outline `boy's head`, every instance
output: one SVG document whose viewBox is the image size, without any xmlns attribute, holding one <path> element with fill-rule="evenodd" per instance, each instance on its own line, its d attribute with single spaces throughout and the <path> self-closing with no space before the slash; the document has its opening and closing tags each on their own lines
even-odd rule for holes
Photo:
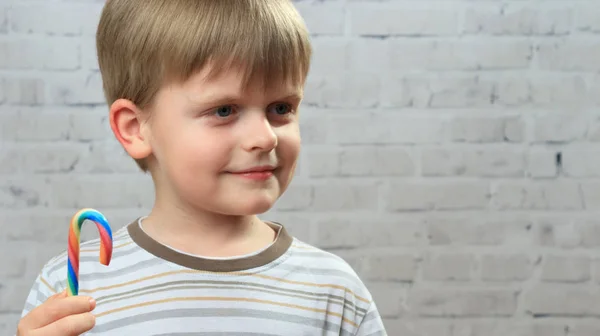
<svg viewBox="0 0 600 336">
<path fill-rule="evenodd" d="M 215 200 L 214 211 L 225 213 L 234 212 L 218 198 L 235 196 L 247 199 L 241 212 L 251 213 L 261 209 L 266 211 L 286 188 L 294 172 L 300 145 L 297 109 L 302 97 L 302 89 L 310 66 L 311 50 L 308 33 L 300 16 L 290 0 L 108 0 L 102 13 L 97 33 L 97 51 L 106 99 L 111 108 L 110 114 L 111 126 L 118 140 L 143 170 L 151 172 L 159 194 L 189 202 L 196 198 L 206 203 L 206 195 Z M 259 166 L 275 166 L 271 173 L 241 173 L 246 170 L 255 170 Z"/>
</svg>

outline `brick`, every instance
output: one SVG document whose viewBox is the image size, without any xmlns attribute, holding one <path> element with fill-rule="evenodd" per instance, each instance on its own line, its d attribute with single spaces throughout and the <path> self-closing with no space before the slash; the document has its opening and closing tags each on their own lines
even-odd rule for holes
<svg viewBox="0 0 600 336">
<path fill-rule="evenodd" d="M 591 275 L 592 273 L 592 279 L 593 279 L 595 283 L 600 283 L 600 260 L 598 259 L 594 259 L 592 262 L 592 270 Z"/>
<path fill-rule="evenodd" d="M 521 216 L 509 215 L 504 214 L 492 217 L 480 216 L 469 216 L 465 215 L 452 217 L 445 216 L 441 217 L 437 216 L 429 216 L 426 222 L 427 235 L 429 242 L 432 246 L 445 246 L 449 245 L 462 246 L 496 246 L 501 245 L 524 246 L 530 246 L 533 241 L 532 235 L 530 231 L 531 227 L 531 221 Z"/>
<path fill-rule="evenodd" d="M 329 249 L 330 248 L 340 249 L 345 248 L 374 247 L 395 247 L 404 246 L 409 247 L 424 246 L 426 242 L 425 232 L 421 221 L 416 219 L 413 220 L 400 217 L 396 218 L 388 215 L 384 216 L 377 216 L 369 215 L 365 217 L 354 215 L 349 218 L 341 215 L 333 215 L 327 216 L 323 215 L 316 221 L 318 229 L 316 233 L 318 246 Z"/>
<path fill-rule="evenodd" d="M 545 41 L 538 43 L 536 55 L 538 66 L 541 70 L 558 71 L 585 71 L 596 72 L 600 70 L 600 66 L 597 61 L 600 56 L 600 47 L 590 39 L 578 39 L 572 38 L 568 40 Z"/>
<path fill-rule="evenodd" d="M 545 178 L 556 177 L 558 173 L 558 167 L 556 161 L 557 152 L 553 150 L 542 148 L 531 148 L 528 152 L 526 157 L 527 165 L 527 176 L 534 178 Z"/>
<path fill-rule="evenodd" d="M 506 35 L 520 36 L 525 35 L 563 35 L 569 33 L 573 19 L 572 8 L 565 4 L 558 3 L 557 5 L 544 3 L 535 5 L 516 3 L 505 4 L 503 3 L 486 6 L 478 4 L 468 8 L 465 15 L 464 32 L 471 34 Z"/>
<path fill-rule="evenodd" d="M 0 105 L 4 104 L 6 100 L 6 93 L 9 89 L 7 85 L 7 81 L 3 78 L 0 77 Z"/>
<path fill-rule="evenodd" d="M 591 279 L 591 261 L 589 257 L 577 256 L 568 256 L 548 255 L 543 258 L 541 273 L 541 277 L 542 281 L 551 282 L 570 282 L 574 283 L 585 282 Z"/>
<path fill-rule="evenodd" d="M 53 70 L 74 70 L 80 68 L 80 46 L 78 42 L 72 39 L 63 38 L 63 39 L 56 38 L 51 40 L 42 40 L 30 38 L 31 39 L 10 40 L 0 39 L 0 69 L 15 69 L 26 70 L 30 69 Z"/>
<path fill-rule="evenodd" d="M 600 334 L 600 323 L 596 322 L 575 322 L 569 326 L 569 336 L 592 336 Z"/>
<path fill-rule="evenodd" d="M 504 210 L 509 209 L 523 209 L 538 210 L 547 209 L 560 210 L 579 210 L 583 209 L 583 201 L 578 183 L 563 180 L 561 181 L 519 182 L 501 182 L 496 186 L 495 190 L 492 194 L 492 203 L 496 209 Z"/>
<path fill-rule="evenodd" d="M 69 114 L 66 112 L 48 111 L 48 109 L 32 108 L 17 108 L 7 112 L 0 112 L 0 139 L 6 141 L 20 141 L 24 142 L 35 141 L 52 141 L 67 140 L 69 131 Z"/>
<path fill-rule="evenodd" d="M 400 287 L 393 284 L 383 284 L 375 283 L 370 287 L 374 289 L 371 292 L 374 301 L 377 302 L 377 307 L 382 318 L 391 318 L 400 316 L 404 313 L 404 309 L 402 309 L 401 303 L 405 298 L 405 293 Z"/>
<path fill-rule="evenodd" d="M 68 245 L 68 235 L 63 238 L 63 243 L 57 243 L 49 241 L 42 243 L 27 242 L 28 249 L 24 253 L 27 258 L 27 273 L 23 278 L 28 280 L 28 285 L 32 285 L 33 280 L 35 279 L 44 265 L 53 257 L 66 252 L 66 245 Z M 89 234 L 92 230 L 96 230 L 94 238 L 98 238 L 98 233 L 96 228 L 85 225 L 83 229 L 82 227 L 81 241 L 86 241 Z M 20 304 L 24 303 L 24 301 L 18 303 Z M 60 224 L 64 225 L 64 222 Z"/>
<path fill-rule="evenodd" d="M 86 109 L 86 113 L 71 113 L 67 124 L 69 137 L 70 139 L 83 142 L 104 141 L 111 139 L 115 139 L 109 124 L 107 107 L 100 107 L 102 108 L 90 109 Z"/>
<path fill-rule="evenodd" d="M 304 149 L 307 162 L 308 172 L 309 176 L 315 178 L 333 176 L 338 176 L 340 173 L 340 164 L 339 159 L 340 151 L 338 148 L 320 147 L 308 147 Z"/>
<path fill-rule="evenodd" d="M 424 281 L 467 281 L 472 279 L 474 271 L 477 265 L 473 255 L 466 253 L 451 253 L 430 253 L 424 258 L 422 268 L 422 276 Z"/>
<path fill-rule="evenodd" d="M 46 200 L 51 207 L 60 208 L 80 208 L 95 204 L 99 208 L 126 208 L 147 207 L 153 202 L 154 194 L 153 186 L 149 180 L 144 176 L 119 174 L 101 174 L 96 175 L 72 175 L 74 176 L 60 175 L 48 177 L 50 190 L 52 190 L 52 197 Z"/>
<path fill-rule="evenodd" d="M 313 186 L 296 183 L 292 182 L 285 192 L 276 203 L 276 208 L 279 210 L 285 210 L 285 211 L 306 209 L 313 203 L 314 197 L 314 190 Z"/>
<path fill-rule="evenodd" d="M 344 27 L 345 17 L 344 8 L 338 3 L 319 2 L 315 3 L 305 2 L 295 3 L 296 8 L 302 16 L 312 35 L 342 35 L 344 32 Z"/>
<path fill-rule="evenodd" d="M 596 181 L 587 181 L 586 183 L 582 183 L 580 187 L 583 200 L 585 207 L 585 209 L 590 210 L 596 210 L 600 209 L 600 188 L 600 183 Z"/>
<path fill-rule="evenodd" d="M 410 151 L 405 148 L 399 147 L 380 147 L 363 146 L 359 147 L 329 148 L 308 148 L 306 156 L 308 160 L 309 174 L 312 177 L 339 176 L 409 176 L 415 174 L 415 164 L 414 159 Z"/>
<path fill-rule="evenodd" d="M 575 221 L 573 221 L 571 216 L 567 217 L 554 215 L 554 216 L 547 215 L 545 216 L 540 216 L 536 221 L 535 229 L 534 230 L 536 238 L 536 245 L 547 247 L 557 247 L 565 249 L 572 249 L 581 246 L 584 242 L 584 236 L 582 236 L 584 229 Z M 591 235 L 585 238 L 586 240 L 591 241 L 597 236 Z"/>
<path fill-rule="evenodd" d="M 529 279 L 532 275 L 536 260 L 525 254 L 486 254 L 481 257 L 481 279 L 485 281 L 494 282 L 502 282 L 523 281 Z"/>
<path fill-rule="evenodd" d="M 522 40 L 496 40 L 478 39 L 456 40 L 421 40 L 409 38 L 391 41 L 391 68 L 401 71 L 426 70 L 435 71 L 458 70 L 487 70 L 516 69 L 529 67 L 532 54 L 532 47 L 528 41 Z"/>
<path fill-rule="evenodd" d="M 350 220 L 337 218 L 318 220 L 318 229 L 316 233 L 317 239 L 316 243 L 319 247 L 327 249 L 355 248 L 361 246 L 363 240 L 362 231 L 360 227 L 362 223 Z"/>
<path fill-rule="evenodd" d="M 58 243 L 64 243 L 67 237 L 63 230 L 57 230 L 55 225 L 49 225 L 48 223 L 58 224 L 61 223 L 68 223 L 73 215 L 73 211 L 47 210 L 36 210 L 35 212 L 27 211 L 3 211 L 0 215 L 0 222 L 5 223 L 11 223 L 5 226 L 3 233 L 4 238 L 11 242 L 18 243 L 49 243 L 53 242 Z"/>
<path fill-rule="evenodd" d="M 452 288 L 419 288 L 410 291 L 408 297 L 408 304 L 413 312 L 419 316 L 426 317 L 507 317 L 513 315 L 517 308 L 516 292 L 508 289 L 474 289 Z"/>
<path fill-rule="evenodd" d="M 596 149 L 588 147 L 576 147 L 574 148 L 567 148 L 562 151 L 562 162 L 563 172 L 565 176 L 578 178 L 587 177 L 596 177 L 600 176 L 600 160 L 599 156 L 600 152 Z"/>
<path fill-rule="evenodd" d="M 344 39 L 320 38 L 314 38 L 312 42 L 314 60 L 311 64 L 311 71 L 321 74 L 339 75 L 350 69 L 349 62 L 349 42 Z"/>
<path fill-rule="evenodd" d="M 547 317 L 560 316 L 576 316 L 580 317 L 593 316 L 597 316 L 600 312 L 600 308 L 597 304 L 600 296 L 596 290 L 584 287 L 578 284 L 541 284 L 523 293 L 523 308 L 529 313 L 535 316 L 543 316 Z"/>
<path fill-rule="evenodd" d="M 0 173 L 7 174 L 27 173 L 31 174 L 40 173 L 65 173 L 73 171 L 80 160 L 88 150 L 87 146 L 81 144 L 65 143 L 51 143 L 47 144 L 21 144 L 0 148 L 0 161 L 5 162 L 0 169 Z"/>
<path fill-rule="evenodd" d="M 568 326 L 566 323 L 555 322 L 521 321 L 514 319 L 502 320 L 498 319 L 493 321 L 460 321 L 453 327 L 454 335 L 461 335 L 476 336 L 480 335 L 491 336 L 504 336 L 508 335 L 515 336 L 565 336 Z"/>
<path fill-rule="evenodd" d="M 457 117 L 452 119 L 450 123 L 451 140 L 457 142 L 480 143 L 511 142 L 522 142 L 525 130 L 524 123 L 519 117 Z"/>
<path fill-rule="evenodd" d="M 583 219 L 576 222 L 576 226 L 578 231 L 581 238 L 580 243 L 582 247 L 587 248 L 595 248 L 600 246 L 600 221 L 594 218 L 589 219 Z"/>
<path fill-rule="evenodd" d="M 475 107 L 490 106 L 492 98 L 493 86 L 491 82 L 485 81 L 475 76 L 476 77 L 459 77 L 443 79 L 439 81 L 433 81 L 428 83 L 431 88 L 428 106 L 433 108 L 438 107 Z"/>
<path fill-rule="evenodd" d="M 366 247 L 417 247 L 426 245 L 426 232 L 421 220 L 412 220 L 402 217 L 398 218 L 388 215 L 380 219 L 371 215 L 366 219 L 362 220 L 359 224 L 360 228 L 362 245 Z M 371 224 L 365 225 L 368 222 L 372 222 Z"/>
<path fill-rule="evenodd" d="M 350 31 L 353 35 L 368 36 L 384 36 L 388 35 L 405 36 L 433 36 L 452 35 L 457 33 L 459 16 L 458 11 L 450 7 L 437 9 L 427 8 L 419 8 L 403 7 L 397 8 L 380 4 L 378 5 L 368 6 L 356 5 L 349 8 Z"/>
<path fill-rule="evenodd" d="M 13 334 L 17 328 L 19 322 L 21 318 L 21 316 L 20 312 L 18 313 L 14 313 L 0 314 L 0 333 L 7 335 Z"/>
<path fill-rule="evenodd" d="M 381 107 L 420 107 L 435 108 L 488 107 L 493 105 L 494 97 L 494 83 L 489 80 L 483 79 L 476 75 L 450 74 L 441 73 L 436 76 L 418 75 L 414 74 L 398 75 L 392 73 L 383 79 Z"/>
<path fill-rule="evenodd" d="M 81 43 L 81 65 L 84 70 L 99 71 L 99 65 L 97 55 L 96 43 L 95 39 L 91 38 L 82 38 Z"/>
<path fill-rule="evenodd" d="M 387 187 L 385 199 L 387 211 L 420 211 L 437 209 L 438 210 L 454 210 L 483 209 L 487 207 L 489 200 L 489 185 L 484 182 L 460 182 L 430 183 L 408 182 L 391 182 Z"/>
<path fill-rule="evenodd" d="M 364 73 L 376 73 L 378 74 L 388 72 L 392 67 L 393 58 L 392 51 L 392 47 L 390 41 L 387 39 L 356 38 L 349 41 L 348 54 L 348 61 L 350 69 Z"/>
<path fill-rule="evenodd" d="M 24 283 L 15 279 L 10 281 L 4 281 L 0 287 L 0 313 L 20 313 L 23 307 L 22 306 L 30 289 L 31 285 L 30 283 Z M 21 304 L 18 306 L 12 303 L 17 303 L 17 302 Z"/>
<path fill-rule="evenodd" d="M 525 158 L 524 154 L 521 150 L 517 149 L 458 149 L 450 147 L 443 148 L 424 149 L 422 153 L 422 172 L 423 176 L 458 176 L 481 177 L 519 177 L 524 175 L 525 169 Z"/>
<path fill-rule="evenodd" d="M 533 137 L 535 142 L 567 142 L 575 140 L 584 139 L 589 125 L 589 120 L 584 116 L 573 117 L 573 115 L 567 114 L 551 114 L 537 117 L 534 123 Z"/>
<path fill-rule="evenodd" d="M 379 201 L 378 186 L 370 184 L 349 184 L 351 183 L 338 184 L 331 183 L 326 185 L 314 185 L 314 197 L 311 209 L 318 211 L 367 210 L 372 210 L 377 209 Z"/>
<path fill-rule="evenodd" d="M 575 10 L 577 20 L 574 23 L 576 29 L 580 31 L 596 33 L 600 32 L 600 22 L 597 20 L 600 15 L 600 7 L 596 4 L 591 2 L 589 3 L 585 3 L 579 4 L 575 7 L 576 11 Z"/>
<path fill-rule="evenodd" d="M 528 80 L 521 77 L 501 76 L 503 77 L 494 77 L 493 91 L 490 100 L 492 105 L 503 107 L 514 107 L 529 106 L 533 105 L 532 100 L 531 85 Z"/>
<path fill-rule="evenodd" d="M 586 139 L 592 142 L 599 142 L 600 140 L 600 124 L 599 120 L 595 119 L 590 122 Z"/>
<path fill-rule="evenodd" d="M 530 92 L 530 104 L 534 106 L 554 108 L 563 107 L 571 109 L 583 107 L 589 105 L 588 93 L 589 89 L 586 79 L 579 75 L 557 74 L 539 74 L 541 75 L 532 76 L 527 79 Z M 559 134 L 563 134 L 561 131 Z"/>
<path fill-rule="evenodd" d="M 346 147 L 339 153 L 339 173 L 343 176 L 412 176 L 415 172 L 415 161 L 412 154 L 407 148 L 387 147 Z"/>
<path fill-rule="evenodd" d="M 85 73 L 66 73 L 54 76 L 48 83 L 50 93 L 50 103 L 62 105 L 105 105 L 106 103 L 103 92 L 100 73 L 96 72 L 89 72 Z"/>
<path fill-rule="evenodd" d="M 439 143 L 448 138 L 447 133 L 447 124 L 445 120 L 440 118 L 421 116 L 395 116 L 383 113 L 374 113 L 364 113 L 356 115 L 337 116 L 331 126 L 329 131 L 331 132 L 330 138 L 331 142 L 342 145 L 354 145 L 371 144 L 375 145 L 388 144 L 424 144 Z M 370 126 L 365 128 L 365 124 Z"/>
<path fill-rule="evenodd" d="M 368 261 L 369 267 L 369 271 L 366 276 L 366 280 L 389 281 L 411 281 L 415 278 L 417 270 L 418 262 L 415 256 L 408 254 L 399 254 L 392 254 L 373 256 L 369 257 Z"/>
<path fill-rule="evenodd" d="M 5 94 L 7 103 L 17 105 L 42 105 L 45 101 L 45 83 L 43 79 L 39 78 L 7 78 L 4 80 Z"/>
<path fill-rule="evenodd" d="M 50 191 L 46 179 L 40 176 L 31 175 L 26 177 L 19 177 L 8 175 L 8 178 L 4 178 L 0 179 L 0 208 L 21 209 L 48 205 L 48 201 Z"/>
<path fill-rule="evenodd" d="M 359 74 L 357 73 L 353 74 L 345 73 L 338 76 L 318 76 L 309 77 L 306 82 L 304 103 L 313 106 L 333 108 L 347 108 L 351 109 L 376 107 L 379 103 L 379 95 L 382 86 L 378 75 L 365 73 Z"/>
<path fill-rule="evenodd" d="M 0 8 L 0 34 L 4 34 L 8 32 L 8 13 L 9 7 L 5 6 L 1 7 Z"/>
<path fill-rule="evenodd" d="M 23 247 L 19 243 L 11 242 L 4 242 L 2 245 L 2 250 L 4 250 L 4 253 L 0 253 L 0 260 L 3 266 L 0 270 L 0 279 L 15 278 L 21 278 L 24 276 L 27 265 L 27 261 L 25 256 L 21 253 L 14 253 L 14 251 L 18 251 Z M 10 251 L 13 251 L 12 255 Z"/>
<path fill-rule="evenodd" d="M 306 145 L 317 144 L 323 144 L 327 142 L 328 138 L 328 124 L 326 120 L 323 120 L 323 116 L 316 117 L 311 115 L 307 116 L 303 114 L 299 121 L 300 125 L 300 131 L 302 139 L 302 143 Z M 318 109 L 315 113 L 320 114 L 326 113 L 327 112 Z M 304 109 L 301 113 L 305 113 Z"/>
<path fill-rule="evenodd" d="M 75 173 L 105 174 L 110 173 L 135 173 L 140 171 L 134 160 L 127 154 L 120 144 L 119 144 L 115 140 L 111 141 L 97 142 L 90 145 L 88 149 L 80 154 L 77 164 L 72 168 Z"/>
<path fill-rule="evenodd" d="M 380 106 L 387 108 L 420 108 L 427 107 L 431 99 L 432 94 L 429 84 L 431 80 L 422 75 L 408 75 L 393 73 L 382 76 L 382 81 Z"/>
<path fill-rule="evenodd" d="M 76 4 L 70 3 L 61 3 L 49 5 L 43 4 L 26 4 L 13 4 L 11 14 L 11 30 L 16 33 L 23 34 L 36 34 L 59 35 L 75 36 L 83 33 L 94 34 L 99 20 L 100 14 L 103 4 L 99 3 Z"/>
<path fill-rule="evenodd" d="M 435 144 L 443 142 L 448 138 L 448 129 L 447 122 L 444 118 L 438 117 L 428 117 L 424 116 L 416 117 L 408 117 L 396 117 L 390 120 L 388 126 L 391 142 L 401 144 Z M 386 122 L 383 118 L 379 121 Z M 378 143 L 376 140 L 374 143 Z"/>
<path fill-rule="evenodd" d="M 459 150 L 455 149 L 431 148 L 425 148 L 422 150 L 421 157 L 422 161 L 421 166 L 423 176 L 460 176 L 465 174 L 466 170 L 465 153 Z"/>
<path fill-rule="evenodd" d="M 446 321 L 442 321 L 434 319 L 415 319 L 404 317 L 400 318 L 391 318 L 383 319 L 383 322 L 386 328 L 386 332 L 390 335 L 415 336 L 451 336 L 455 335 L 453 332 L 453 323 Z"/>
</svg>

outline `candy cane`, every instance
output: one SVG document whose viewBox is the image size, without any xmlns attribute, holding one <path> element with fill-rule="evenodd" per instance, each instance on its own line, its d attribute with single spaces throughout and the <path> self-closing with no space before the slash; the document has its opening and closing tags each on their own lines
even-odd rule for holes
<svg viewBox="0 0 600 336">
<path fill-rule="evenodd" d="M 86 208 L 80 210 L 72 217 L 70 225 L 68 243 L 68 273 L 67 292 L 69 296 L 74 296 L 78 295 L 79 289 L 79 265 L 80 237 L 81 227 L 86 219 L 95 222 L 99 232 L 100 238 L 100 263 L 108 267 L 112 256 L 113 242 L 111 228 L 106 218 L 99 211 L 92 209 Z"/>
</svg>

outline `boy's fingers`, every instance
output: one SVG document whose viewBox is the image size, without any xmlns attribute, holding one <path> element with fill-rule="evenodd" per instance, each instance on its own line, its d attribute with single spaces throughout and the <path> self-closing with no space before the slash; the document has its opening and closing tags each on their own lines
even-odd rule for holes
<svg viewBox="0 0 600 336">
<path fill-rule="evenodd" d="M 92 329 L 95 325 L 95 316 L 88 312 L 67 316 L 46 326 L 36 330 L 33 332 L 33 336 L 78 336 Z"/>
<path fill-rule="evenodd" d="M 65 289 L 64 291 L 57 293 L 51 296 L 47 299 L 47 301 L 52 300 L 59 298 L 63 298 L 67 297 L 67 292 Z"/>
<path fill-rule="evenodd" d="M 90 312 L 95 308 L 95 301 L 93 301 L 91 297 L 82 296 L 60 297 L 65 294 L 58 294 L 58 296 L 45 302 L 31 311 L 31 312 L 22 319 L 21 323 L 24 330 L 32 330 L 44 327 L 67 316 Z"/>
</svg>

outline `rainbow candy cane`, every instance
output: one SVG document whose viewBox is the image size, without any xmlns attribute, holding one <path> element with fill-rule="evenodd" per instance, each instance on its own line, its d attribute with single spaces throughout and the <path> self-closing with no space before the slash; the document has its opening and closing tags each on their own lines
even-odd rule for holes
<svg viewBox="0 0 600 336">
<path fill-rule="evenodd" d="M 80 210 L 72 217 L 70 225 L 68 243 L 68 288 L 67 292 L 69 296 L 74 296 L 78 295 L 79 289 L 79 263 L 80 241 L 80 236 L 81 228 L 85 220 L 90 220 L 96 223 L 100 237 L 100 263 L 107 266 L 109 265 L 111 259 L 113 247 L 113 241 L 111 229 L 107 220 L 101 213 L 93 209 L 86 208 Z"/>
</svg>

